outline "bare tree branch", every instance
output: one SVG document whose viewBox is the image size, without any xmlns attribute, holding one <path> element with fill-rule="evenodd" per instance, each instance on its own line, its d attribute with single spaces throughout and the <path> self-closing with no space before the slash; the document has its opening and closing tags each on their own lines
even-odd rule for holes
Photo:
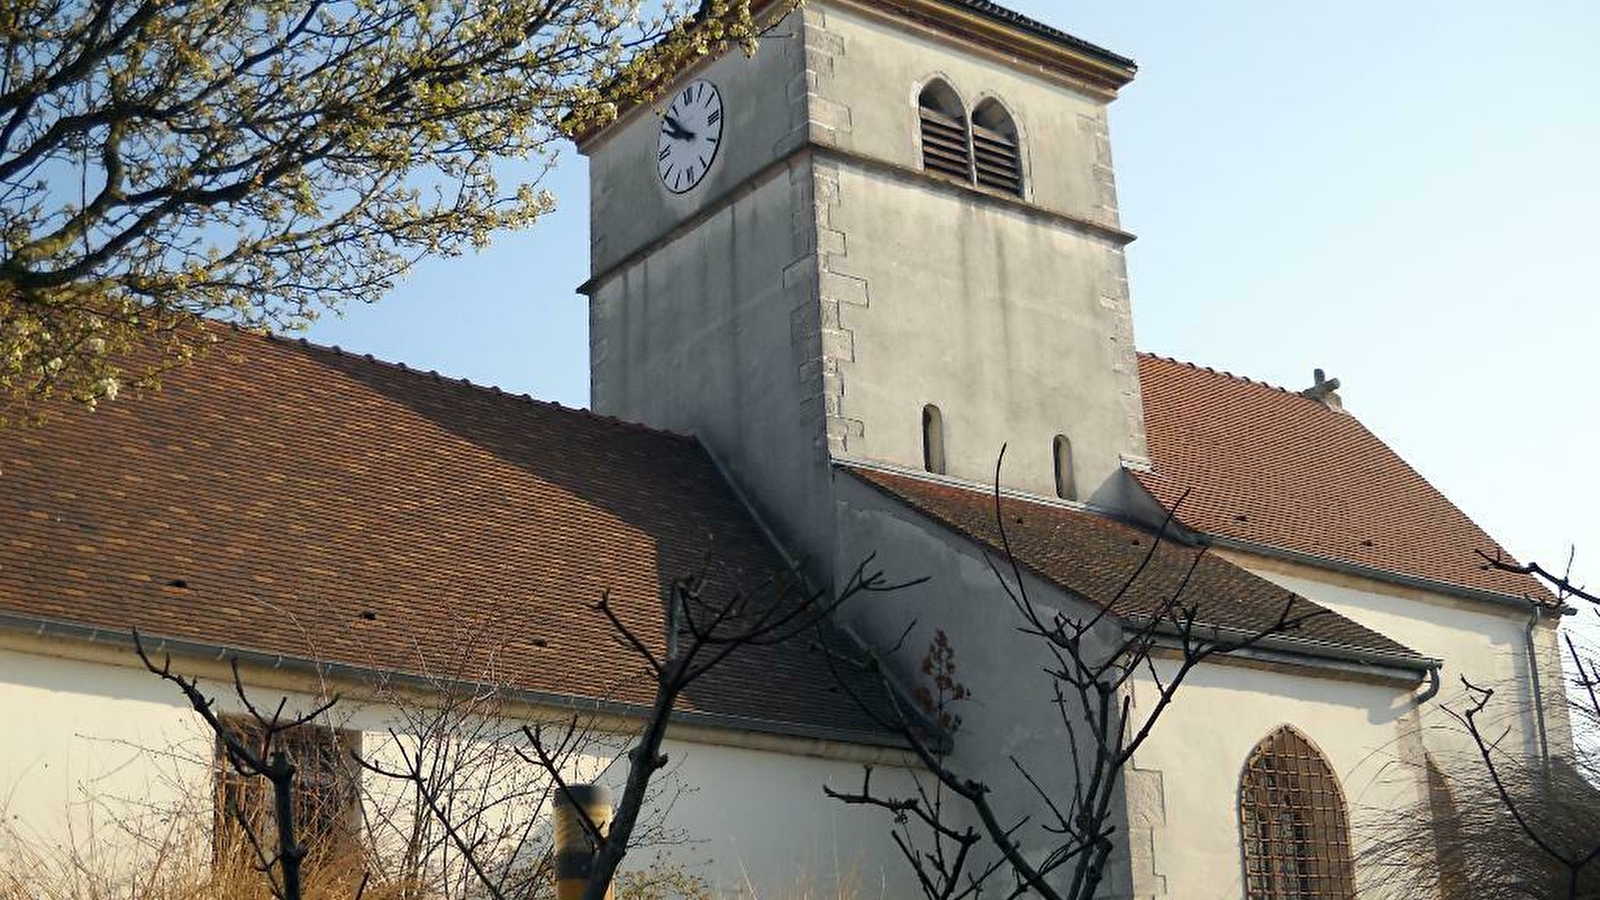
<svg viewBox="0 0 1600 900">
<path fill-rule="evenodd" d="M 295 802 L 297 767 L 286 751 L 275 745 L 280 736 L 316 721 L 339 702 L 337 694 L 309 712 L 284 718 L 285 697 L 269 716 L 254 705 L 245 690 L 236 657 L 231 662 L 235 692 L 256 725 L 260 738 L 260 748 L 251 748 L 235 728 L 227 724 L 215 711 L 214 702 L 199 689 L 197 678 L 180 676 L 172 671 L 170 654 L 158 666 L 147 653 L 137 628 L 132 632 L 136 653 L 148 671 L 176 686 L 222 745 L 227 762 L 244 778 L 261 777 L 271 785 L 277 848 L 269 856 L 245 811 L 236 808 L 231 811 L 256 854 L 274 896 L 282 900 L 302 900 L 302 871 L 309 849 L 299 838 L 295 816 Z"/>
<path fill-rule="evenodd" d="M 1081 617 L 1044 608 L 1032 596 L 1007 531 L 1000 475 L 1005 453 L 1003 448 L 994 470 L 993 509 L 1000 559 L 988 555 L 989 569 L 1020 620 L 1016 631 L 1046 652 L 1051 662 L 1044 671 L 1066 746 L 1061 750 L 1071 776 L 1068 795 L 1057 797 L 1018 756 L 1006 760 L 1048 819 L 1034 824 L 1048 842 L 1044 847 L 1025 846 L 1021 832 L 1030 819 L 1007 823 L 994 805 L 992 786 L 956 771 L 942 748 L 959 738 L 960 720 L 950 708 L 968 698 L 968 690 L 954 679 L 953 653 L 941 631 L 935 635 L 921 669 L 937 690 L 919 690 L 922 710 L 910 710 L 899 697 L 881 651 L 852 662 L 876 676 L 894 702 L 894 719 L 879 722 L 902 738 L 925 770 L 977 817 L 979 827 L 966 831 L 953 828 L 919 797 L 874 794 L 870 780 L 856 793 L 827 792 L 840 802 L 888 810 L 902 827 L 908 818 L 920 822 L 935 843 L 933 851 L 918 851 L 909 832 L 895 836 L 929 900 L 978 895 L 997 872 L 1011 875 L 1007 898 L 1030 893 L 1049 900 L 1093 900 L 1101 886 L 1116 834 L 1116 800 L 1123 772 L 1154 730 L 1196 667 L 1211 659 L 1245 650 L 1272 636 L 1294 631 L 1322 610 L 1299 611 L 1291 601 L 1262 627 L 1231 633 L 1201 623 L 1203 611 L 1188 589 L 1205 555 L 1202 548 L 1193 553 L 1176 584 L 1154 609 L 1126 610 L 1123 602 L 1160 554 L 1177 512 L 1173 509 L 1132 571 L 1126 574 L 1114 594 Z M 1139 718 L 1134 716 L 1128 682 L 1140 674 L 1147 677 L 1156 696 Z M 980 839 L 999 859 L 971 873 L 968 852 Z M 945 868 L 927 863 L 939 859 L 937 843 L 954 840 L 961 850 Z M 838 654 L 828 656 L 836 678 L 862 709 L 869 706 L 841 677 Z M 1164 678 L 1157 670 L 1157 658 L 1165 658 L 1169 672 Z"/>
</svg>

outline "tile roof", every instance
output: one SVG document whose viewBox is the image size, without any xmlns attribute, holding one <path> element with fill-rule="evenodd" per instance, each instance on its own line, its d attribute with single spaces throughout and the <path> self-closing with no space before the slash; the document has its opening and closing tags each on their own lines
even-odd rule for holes
<svg viewBox="0 0 1600 900">
<path fill-rule="evenodd" d="M 1141 354 L 1140 369 L 1149 451 L 1155 471 L 1135 474 L 1141 484 L 1169 510 L 1188 490 L 1177 517 L 1183 525 L 1199 532 L 1289 550 L 1412 577 L 1511 596 L 1550 596 L 1532 577 L 1484 570 L 1475 550 L 1504 553 L 1504 549 L 1353 416 L 1287 390 L 1162 357 Z"/>
<path fill-rule="evenodd" d="M 1163 540 L 1143 571 L 1138 570 L 1154 542 L 1154 532 L 1094 513 L 1051 504 L 1008 497 L 1002 500 L 1006 538 L 1019 564 L 1036 575 L 1088 601 L 1105 605 L 1117 600 L 1113 611 L 1136 616 L 1157 613 L 1181 587 L 1187 600 L 1195 604 L 1198 621 L 1218 627 L 1255 632 L 1270 628 L 1288 605 L 1294 618 L 1319 610 L 1289 635 L 1296 643 L 1403 658 L 1419 665 L 1425 661 L 1416 652 L 1339 614 L 1322 608 L 1213 554 L 1202 554 L 1187 587 L 1183 581 L 1200 550 Z M 847 471 L 917 511 L 996 552 L 1003 552 L 992 492 L 972 486 L 961 486 L 875 470 L 852 468 Z M 1119 601 L 1116 596 L 1134 572 L 1139 574 Z"/>
<path fill-rule="evenodd" d="M 522 689 L 636 704 L 652 699 L 638 659 L 616 646 L 592 604 L 608 590 L 620 615 L 644 634 L 664 636 L 662 590 L 680 577 L 705 570 L 709 597 L 783 578 L 787 568 L 696 441 L 311 345 L 239 334 L 191 366 L 166 375 L 162 391 L 85 410 L 60 408 L 42 428 L 0 431 L 0 612 L 122 631 L 135 626 L 152 635 L 400 673 L 477 674 L 492 664 L 500 679 Z M 684 709 L 778 731 L 876 738 L 873 723 L 838 693 L 822 659 L 800 643 L 747 649 L 688 691 Z M 457 657 L 473 638 L 478 648 L 467 661 Z"/>
<path fill-rule="evenodd" d="M 988 0 L 944 0 L 948 4 L 969 10 L 992 20 L 1005 23 L 1071 48 L 1086 52 L 1113 64 L 1134 70 L 1138 67 L 1135 61 L 1054 27 Z"/>
</svg>

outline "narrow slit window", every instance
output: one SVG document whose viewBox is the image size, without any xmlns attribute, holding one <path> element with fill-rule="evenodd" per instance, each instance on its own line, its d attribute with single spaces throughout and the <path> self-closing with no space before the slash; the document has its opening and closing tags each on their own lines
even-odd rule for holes
<svg viewBox="0 0 1600 900">
<path fill-rule="evenodd" d="M 1023 195 L 1023 183 L 1020 144 L 1017 128 L 1011 116 L 999 102 L 991 99 L 981 104 L 972 116 L 972 138 L 975 177 L 979 185 L 1019 196 Z"/>
<path fill-rule="evenodd" d="M 1056 435 L 1053 444 L 1053 457 L 1056 493 L 1059 498 L 1069 500 L 1077 500 L 1073 468 L 1073 459 L 1071 441 L 1064 435 Z"/>
<path fill-rule="evenodd" d="M 925 406 L 922 413 L 922 432 L 924 467 L 926 471 L 936 474 L 946 474 L 946 465 L 944 435 L 944 425 L 941 412 L 938 407 L 930 404 Z"/>
<path fill-rule="evenodd" d="M 1355 895 L 1349 830 L 1345 802 L 1335 775 L 1321 754 L 1300 734 L 1285 725 L 1257 745 L 1248 760 L 1242 776 L 1239 796 L 1247 900 L 1352 900 Z"/>
<path fill-rule="evenodd" d="M 961 102 L 950 87 L 942 82 L 935 81 L 924 89 L 919 99 L 919 114 L 922 144 L 922 159 L 925 170 L 965 181 L 972 179 L 970 142 L 966 118 Z"/>
</svg>

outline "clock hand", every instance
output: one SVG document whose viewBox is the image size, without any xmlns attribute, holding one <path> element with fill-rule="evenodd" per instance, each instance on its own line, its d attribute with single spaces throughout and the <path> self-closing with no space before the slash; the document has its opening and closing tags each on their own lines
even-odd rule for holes
<svg viewBox="0 0 1600 900">
<path fill-rule="evenodd" d="M 685 140 L 693 140 L 695 137 L 694 133 L 689 131 L 680 124 L 674 117 L 667 115 L 665 118 L 665 123 L 668 129 L 668 135 L 676 139 Z"/>
</svg>

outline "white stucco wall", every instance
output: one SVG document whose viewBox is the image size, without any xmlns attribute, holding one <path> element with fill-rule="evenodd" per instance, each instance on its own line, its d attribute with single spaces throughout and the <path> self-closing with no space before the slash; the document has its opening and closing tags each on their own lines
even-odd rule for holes
<svg viewBox="0 0 1600 900">
<path fill-rule="evenodd" d="M 1424 686 L 1278 662 L 1209 663 L 1194 671 L 1125 773 L 1127 807 L 1106 889 L 1106 897 L 1242 900 L 1243 855 L 1239 818 L 1239 779 L 1251 750 L 1278 727 L 1292 725 L 1318 746 L 1341 782 L 1359 855 L 1381 817 L 1421 800 L 1421 737 L 1415 699 Z M 1060 775 L 1068 758 L 1047 700 L 1049 680 L 1041 671 L 1037 643 L 1015 632 L 1020 622 L 976 546 L 921 520 L 912 512 L 845 473 L 836 475 L 841 545 L 860 557 L 870 554 L 890 578 L 931 578 L 914 592 L 874 599 L 848 613 L 852 626 L 870 642 L 891 646 L 911 621 L 920 624 L 896 659 L 910 680 L 932 628 L 945 628 L 957 650 L 963 680 L 974 691 L 968 722 L 957 740 L 956 763 L 994 787 L 1002 808 L 1020 814 L 1033 799 L 1018 790 L 1009 754 Z M 1468 638 L 1493 623 L 1440 615 L 1441 639 L 1483 649 L 1484 638 Z M 1153 703 L 1154 687 L 1142 676 L 1132 689 L 1134 716 L 1142 721 Z M 1029 577 L 1029 589 L 1047 604 L 1074 608 L 1058 590 Z M 1169 680 L 1175 663 L 1166 659 L 1158 668 Z M 1416 635 L 1431 633 L 1424 622 L 1407 632 Z"/>
<path fill-rule="evenodd" d="M 210 736 L 173 687 L 134 667 L 16 649 L 0 649 L 0 707 L 8 724 L 0 749 L 0 860 L 12 859 L 20 840 L 31 850 L 94 852 L 107 871 L 145 871 L 151 853 L 116 825 L 117 818 L 154 839 L 171 823 L 189 830 L 188 852 L 203 853 L 210 822 Z M 823 796 L 824 783 L 843 790 L 859 786 L 863 760 L 877 754 L 865 748 L 845 748 L 830 757 L 674 739 L 666 746 L 672 773 L 657 780 L 662 797 L 674 797 L 665 824 L 686 839 L 667 848 L 642 848 L 629 861 L 629 867 L 648 867 L 659 853 L 709 880 L 726 895 L 772 898 L 830 895 L 843 882 L 860 898 L 905 897 L 913 885 L 889 842 L 886 819 L 876 813 L 844 806 Z M 330 715 L 329 724 L 363 732 L 363 746 L 382 757 L 396 718 L 392 707 L 346 700 Z M 585 776 L 605 766 L 604 754 L 624 743 L 611 737 L 577 765 Z M 224 711 L 239 711 L 225 684 L 202 682 Z M 875 779 L 888 788 L 897 785 L 904 772 L 880 758 Z M 258 686 L 251 691 L 257 699 L 275 702 L 283 690 Z M 185 808 L 192 821 L 176 822 L 170 810 Z M 305 696 L 290 695 L 289 709 L 310 704 Z M 368 774 L 366 784 L 377 794 L 385 787 Z M 620 782 L 623 767 L 617 766 L 604 779 Z"/>
<path fill-rule="evenodd" d="M 1406 762 L 1411 710 L 1410 693 L 1404 688 L 1216 664 L 1195 669 L 1135 760 L 1130 780 L 1140 788 L 1133 813 L 1135 820 L 1150 827 L 1151 852 L 1134 854 L 1146 868 L 1133 874 L 1138 896 L 1206 900 L 1241 900 L 1244 896 L 1238 782 L 1250 753 L 1259 742 L 1284 724 L 1294 726 L 1320 750 L 1340 781 L 1346 798 L 1358 857 L 1371 832 L 1365 826 L 1386 811 L 1416 802 L 1422 795 L 1416 767 Z M 1146 677 L 1135 685 L 1136 710 L 1147 706 L 1156 690 Z M 1169 678 L 1175 664 L 1167 662 L 1158 669 Z"/>
<path fill-rule="evenodd" d="M 187 797 L 209 791 L 209 776 L 191 763 L 207 755 L 211 746 L 199 722 L 177 703 L 172 687 L 132 668 L 87 664 L 61 658 L 0 649 L 0 706 L 4 735 L 0 740 L 0 813 L 5 825 L 0 844 L 14 836 L 44 847 L 95 842 L 102 837 L 95 828 L 106 824 L 106 813 L 134 814 L 140 806 L 169 808 Z"/>
<path fill-rule="evenodd" d="M 1521 607 L 1503 606 L 1338 574 L 1249 554 L 1229 553 L 1229 558 L 1258 574 L 1389 637 L 1430 658 L 1442 660 L 1440 692 L 1422 708 L 1423 740 L 1440 765 L 1475 764 L 1475 752 L 1458 726 L 1442 712 L 1444 707 L 1460 708 L 1467 695 L 1460 678 L 1497 691 L 1495 705 L 1485 717 L 1512 728 L 1507 749 L 1530 751 L 1536 747 L 1532 684 L 1524 637 L 1530 611 Z M 1562 691 L 1562 671 L 1554 619 L 1546 619 L 1535 635 L 1541 677 L 1546 697 L 1545 712 L 1553 752 L 1559 753 L 1569 740 Z"/>
</svg>

